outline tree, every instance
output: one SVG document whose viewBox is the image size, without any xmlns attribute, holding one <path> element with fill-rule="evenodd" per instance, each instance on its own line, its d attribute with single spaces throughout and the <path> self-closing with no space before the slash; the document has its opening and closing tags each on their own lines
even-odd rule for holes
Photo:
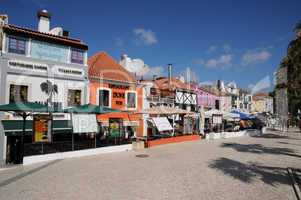
<svg viewBox="0 0 301 200">
<path fill-rule="evenodd" d="M 296 38 L 289 43 L 286 57 L 281 64 L 287 67 L 287 87 L 288 95 L 289 111 L 292 115 L 293 116 L 297 116 L 298 109 L 300 109 L 301 107 L 301 20 L 300 22 L 296 24 L 294 30 L 296 34 Z"/>
<path fill-rule="evenodd" d="M 51 106 L 52 102 L 52 96 L 56 93 L 57 95 L 58 91 L 58 88 L 56 84 L 52 84 L 52 82 L 48 80 L 47 81 L 40 84 L 41 91 L 46 93 L 48 95 L 47 104 L 50 104 Z"/>
</svg>

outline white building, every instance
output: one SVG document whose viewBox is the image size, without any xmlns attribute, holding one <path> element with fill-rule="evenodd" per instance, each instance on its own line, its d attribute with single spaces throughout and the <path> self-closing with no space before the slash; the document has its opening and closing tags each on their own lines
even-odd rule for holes
<svg viewBox="0 0 301 200">
<path fill-rule="evenodd" d="M 0 20 L 1 28 L 1 35 L 2 53 L 0 57 L 0 104 L 6 104 L 14 102 L 37 102 L 50 105 L 54 107 L 63 109 L 72 106 L 84 104 L 89 102 L 88 96 L 87 61 L 87 54 L 88 46 L 80 40 L 69 37 L 69 32 L 65 31 L 60 27 L 50 28 L 51 14 L 45 10 L 38 11 L 38 30 L 33 30 L 19 27 L 8 23 L 7 20 Z M 0 128 L 0 143 L 1 147 L 0 156 L 0 164 L 14 162 L 13 148 L 20 136 L 22 131 L 21 118 L 11 114 L 5 113 L 2 117 Z M 54 132 L 59 131 L 70 131 L 68 124 L 69 115 L 63 114 L 54 114 L 53 119 L 54 119 L 53 128 Z M 30 146 L 33 128 L 31 116 L 29 117 L 26 129 L 26 141 Z M 49 99 L 51 95 L 47 91 L 50 85 L 54 88 L 51 100 Z M 32 153 L 25 149 L 25 156 Z"/>
</svg>

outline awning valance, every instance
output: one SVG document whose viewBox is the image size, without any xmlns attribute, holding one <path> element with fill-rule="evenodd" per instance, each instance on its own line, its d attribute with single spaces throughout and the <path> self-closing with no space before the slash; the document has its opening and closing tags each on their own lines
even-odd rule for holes
<svg viewBox="0 0 301 200">
<path fill-rule="evenodd" d="M 171 107 L 165 106 L 156 106 L 154 107 L 153 107 L 143 110 L 140 112 L 138 112 L 144 114 L 148 114 L 165 115 L 182 114 L 193 114 L 193 112 L 185 110 L 178 108 Z"/>
</svg>

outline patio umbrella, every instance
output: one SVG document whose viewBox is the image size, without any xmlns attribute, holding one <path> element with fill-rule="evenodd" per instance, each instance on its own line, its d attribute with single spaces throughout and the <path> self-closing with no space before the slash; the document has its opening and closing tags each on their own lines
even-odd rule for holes
<svg viewBox="0 0 301 200">
<path fill-rule="evenodd" d="M 237 110 L 234 110 L 230 112 L 233 113 L 238 114 L 240 119 L 245 120 L 255 119 L 255 117 L 250 115 L 247 113 L 242 112 Z"/>
<path fill-rule="evenodd" d="M 78 113 L 95 114 L 103 114 L 107 113 L 122 112 L 121 110 L 109 108 L 91 104 L 86 104 L 84 105 L 78 106 L 66 109 L 62 112 L 69 113 Z"/>
<path fill-rule="evenodd" d="M 213 116 L 211 115 L 223 115 L 223 112 L 219 110 L 215 109 L 211 109 L 211 110 L 205 112 L 205 117 L 208 118 Z"/>
<path fill-rule="evenodd" d="M 26 119 L 30 114 L 28 113 L 39 112 L 46 112 L 49 110 L 48 106 L 43 105 L 38 103 L 26 102 L 13 102 L 15 103 L 3 104 L 5 105 L 0 105 L 0 111 L 9 112 L 14 112 L 19 114 L 23 119 L 23 128 L 21 140 L 21 154 L 20 163 L 24 162 L 23 161 L 24 149 L 24 139 L 26 123 Z"/>
</svg>

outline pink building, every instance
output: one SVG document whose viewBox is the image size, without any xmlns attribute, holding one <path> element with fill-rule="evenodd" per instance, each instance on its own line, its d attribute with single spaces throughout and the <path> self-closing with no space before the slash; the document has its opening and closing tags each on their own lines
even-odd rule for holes
<svg viewBox="0 0 301 200">
<path fill-rule="evenodd" d="M 213 93 L 208 91 L 205 89 L 201 87 L 196 85 L 197 86 L 193 86 L 194 90 L 196 93 L 197 94 L 198 106 L 202 106 L 206 109 L 212 109 L 216 108 L 217 104 L 219 104 L 219 97 Z"/>
</svg>

